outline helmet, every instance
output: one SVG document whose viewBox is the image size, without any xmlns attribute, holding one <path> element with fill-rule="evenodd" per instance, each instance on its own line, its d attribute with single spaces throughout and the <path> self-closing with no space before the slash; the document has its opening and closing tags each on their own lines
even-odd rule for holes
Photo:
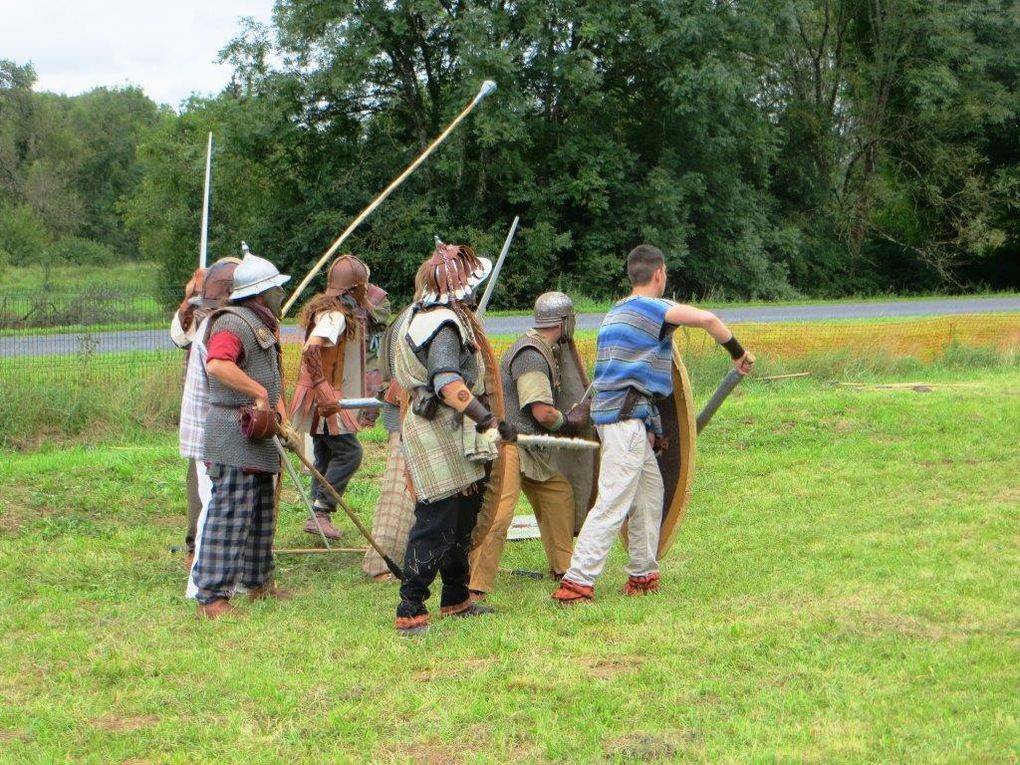
<svg viewBox="0 0 1020 765">
<path fill-rule="evenodd" d="M 533 328 L 551 328 L 563 325 L 563 339 L 568 340 L 572 338 L 575 320 L 575 315 L 572 301 L 566 294 L 557 291 L 545 292 L 537 298 L 534 307 L 534 319 Z"/>
<path fill-rule="evenodd" d="M 219 306 L 230 294 L 232 290 L 233 280 L 235 270 L 242 261 L 234 257 L 226 257 L 218 260 L 208 269 L 205 276 L 201 295 L 191 299 L 191 304 L 201 308 L 214 308 Z"/>
<path fill-rule="evenodd" d="M 370 270 L 364 262 L 351 254 L 344 254 L 335 260 L 328 273 L 327 288 L 324 294 L 335 297 L 360 287 L 362 295 L 369 281 Z M 365 301 L 358 299 L 359 304 Z"/>
<path fill-rule="evenodd" d="M 251 253 L 246 244 L 242 242 L 243 259 L 234 272 L 233 279 L 233 291 L 230 295 L 230 300 L 234 301 L 260 294 L 272 288 L 281 286 L 290 279 L 290 275 L 282 275 L 272 263 L 265 259 Z"/>
<path fill-rule="evenodd" d="M 425 263 L 424 290 L 421 301 L 425 305 L 443 304 L 468 298 L 474 288 L 488 277 L 492 270 L 492 262 L 487 258 L 476 256 L 472 248 L 466 245 L 445 244 L 438 240 L 431 258 Z"/>
</svg>

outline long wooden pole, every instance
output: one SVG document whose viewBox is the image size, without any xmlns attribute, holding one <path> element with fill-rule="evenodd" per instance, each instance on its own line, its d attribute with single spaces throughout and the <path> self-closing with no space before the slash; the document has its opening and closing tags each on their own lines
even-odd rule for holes
<svg viewBox="0 0 1020 765">
<path fill-rule="evenodd" d="M 313 463 L 299 451 L 295 451 L 294 453 L 311 474 L 333 498 L 354 524 L 358 530 L 379 555 L 396 578 L 403 580 L 403 573 L 399 565 L 383 551 L 369 531 L 351 509 L 339 493 L 315 467 Z M 278 438 L 274 436 L 274 440 L 279 444 Z"/>
<path fill-rule="evenodd" d="M 286 316 L 289 310 L 310 282 L 356 228 L 433 153 L 478 104 L 497 89 L 496 83 L 490 80 L 486 80 L 475 97 L 467 106 L 433 142 L 356 217 L 340 236 L 327 250 L 295 289 L 282 309 L 282 315 Z"/>
</svg>

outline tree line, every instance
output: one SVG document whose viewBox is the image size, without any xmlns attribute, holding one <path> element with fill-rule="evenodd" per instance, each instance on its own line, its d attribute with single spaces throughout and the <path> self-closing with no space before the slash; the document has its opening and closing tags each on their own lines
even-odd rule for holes
<svg viewBox="0 0 1020 765">
<path fill-rule="evenodd" d="M 99 90 L 74 99 L 25 91 L 31 71 L 8 62 L 0 69 L 0 251 L 11 216 L 41 220 L 51 244 L 72 237 L 99 243 L 121 256 L 159 261 L 165 283 L 179 288 L 196 262 L 206 133 L 215 133 L 210 253 L 237 254 L 240 240 L 300 276 L 356 214 L 449 123 L 488 78 L 500 86 L 443 147 L 358 230 L 348 245 L 374 265 L 383 285 L 404 297 L 434 237 L 470 243 L 483 254 L 496 252 L 514 215 L 522 221 L 495 303 L 522 306 L 550 285 L 600 298 L 620 293 L 625 253 L 640 240 L 658 244 L 670 256 L 670 289 L 685 297 L 766 298 L 1019 287 L 1020 283 L 1020 88 L 1020 19 L 1015 2 L 923 0 L 590 0 L 278 0 L 270 27 L 247 21 L 221 53 L 235 74 L 215 98 L 191 98 L 178 113 L 158 108 L 135 89 Z"/>
</svg>

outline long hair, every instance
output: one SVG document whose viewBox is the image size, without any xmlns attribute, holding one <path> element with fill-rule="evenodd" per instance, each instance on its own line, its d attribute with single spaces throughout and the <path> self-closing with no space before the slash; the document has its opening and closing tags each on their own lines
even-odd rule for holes
<svg viewBox="0 0 1020 765">
<path fill-rule="evenodd" d="M 298 316 L 298 324 L 307 331 L 313 326 L 317 315 L 326 311 L 340 311 L 346 320 L 345 337 L 349 339 L 357 333 L 359 324 L 353 311 L 342 302 L 340 298 L 319 293 L 308 300 L 302 307 Z"/>
</svg>

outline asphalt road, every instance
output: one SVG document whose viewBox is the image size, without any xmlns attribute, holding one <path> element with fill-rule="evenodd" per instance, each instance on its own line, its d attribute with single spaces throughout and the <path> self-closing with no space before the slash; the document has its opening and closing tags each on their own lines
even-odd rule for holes
<svg viewBox="0 0 1020 765">
<path fill-rule="evenodd" d="M 813 304 L 794 306 L 757 306 L 713 309 L 727 323 L 805 321 L 941 315 L 1020 311 L 1020 296 L 983 298 L 956 298 L 856 303 Z M 81 352 L 85 341 L 80 334 L 63 334 L 17 336 L 0 338 L 0 357 L 55 355 L 72 355 Z M 100 353 L 172 349 L 168 330 L 144 330 L 101 332 L 94 333 L 88 340 L 94 343 L 94 353 Z M 489 317 L 484 323 L 489 334 L 519 335 L 531 325 L 528 316 L 509 317 Z M 580 314 L 576 325 L 581 329 L 598 329 L 604 314 Z M 287 325 L 284 329 L 285 335 L 297 338 L 300 332 L 297 327 Z"/>
</svg>

